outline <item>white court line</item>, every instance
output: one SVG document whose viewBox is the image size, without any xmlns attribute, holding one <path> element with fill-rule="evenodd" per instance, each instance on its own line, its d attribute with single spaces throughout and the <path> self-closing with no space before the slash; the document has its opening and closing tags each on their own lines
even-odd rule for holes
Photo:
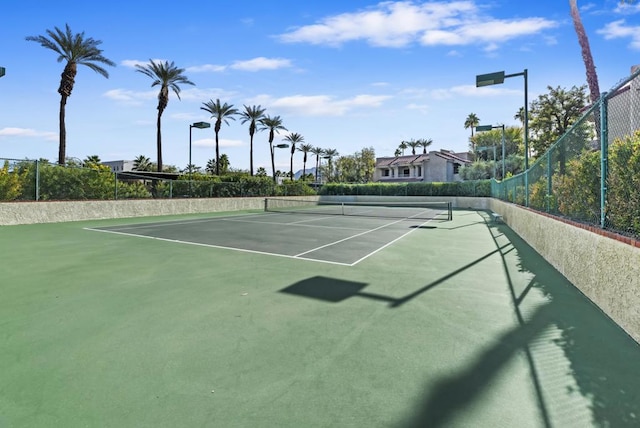
<svg viewBox="0 0 640 428">
<path fill-rule="evenodd" d="M 352 266 L 352 264 L 315 259 L 288 255 L 283 254 L 266 252 L 262 251 L 245 249 L 208 244 L 164 238 L 114 231 L 88 228 L 82 228 L 86 230 L 98 232 L 109 233 L 139 238 L 143 238 L 181 244 L 229 250 L 255 254 L 281 257 L 285 258 L 310 261 L 313 262 L 331 264 L 345 266 Z"/>
<path fill-rule="evenodd" d="M 350 227 L 328 226 L 317 225 L 303 224 L 300 223 L 311 221 L 307 220 L 302 221 L 286 223 L 271 222 L 255 221 L 245 220 L 227 219 L 227 221 L 232 222 L 246 223 L 263 224 L 268 225 L 287 226 L 291 226 L 311 228 L 339 229 L 342 230 L 367 230 L 369 229 Z"/>
</svg>

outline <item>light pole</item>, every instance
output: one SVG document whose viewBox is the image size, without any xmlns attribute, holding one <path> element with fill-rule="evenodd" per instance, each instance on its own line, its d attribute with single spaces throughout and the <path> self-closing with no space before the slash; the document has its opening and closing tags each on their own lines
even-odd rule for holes
<svg viewBox="0 0 640 428">
<path fill-rule="evenodd" d="M 476 126 L 476 132 L 489 131 L 493 129 L 501 128 L 502 131 L 501 136 L 501 142 L 502 164 L 502 180 L 504 180 L 506 171 L 505 164 L 505 124 L 497 126 L 487 125 Z M 495 167 L 495 145 L 494 148 L 494 169 Z M 495 171 L 494 173 L 494 179 L 495 177 Z"/>
<path fill-rule="evenodd" d="M 524 167 L 525 171 L 525 206 L 529 205 L 528 175 L 529 161 L 529 149 L 528 126 L 528 70 L 524 69 L 522 73 L 507 74 L 503 71 L 485 74 L 476 76 L 476 87 L 480 87 L 503 83 L 505 78 L 515 77 L 520 76 L 524 76 L 524 135 L 525 157 L 525 163 Z"/>
<path fill-rule="evenodd" d="M 189 197 L 192 197 L 192 139 L 192 128 L 204 129 L 210 127 L 210 123 L 206 122 L 196 122 L 189 125 L 189 161 L 188 165 L 189 171 Z"/>
<path fill-rule="evenodd" d="M 284 143 L 280 143 L 282 144 L 273 145 L 271 150 L 272 162 L 272 166 L 274 182 L 277 184 L 275 167 L 275 163 L 274 158 L 275 148 L 284 149 L 289 147 L 289 144 Z"/>
<path fill-rule="evenodd" d="M 0 67 L 0 77 L 4 76 L 6 71 L 7 70 L 3 67 Z"/>
</svg>

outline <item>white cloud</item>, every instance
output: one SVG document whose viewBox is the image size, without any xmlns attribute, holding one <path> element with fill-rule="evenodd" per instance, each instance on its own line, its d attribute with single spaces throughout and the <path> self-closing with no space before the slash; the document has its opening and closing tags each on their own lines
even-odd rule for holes
<svg viewBox="0 0 640 428">
<path fill-rule="evenodd" d="M 14 137 L 37 138 L 41 138 L 48 141 L 58 141 L 59 136 L 56 132 L 41 131 L 37 131 L 33 129 L 27 128 L 8 127 L 0 129 L 0 137 Z"/>
<path fill-rule="evenodd" d="M 187 72 L 197 73 L 204 72 L 221 72 L 226 70 L 228 66 L 220 65 L 208 64 L 204 64 L 204 65 L 188 67 L 186 69 Z"/>
<path fill-rule="evenodd" d="M 432 90 L 430 96 L 435 99 L 439 100 L 463 97 L 468 96 L 475 97 L 506 96 L 504 95 L 522 96 L 523 92 L 522 90 L 508 88 L 501 85 L 488 86 L 479 88 L 472 85 L 460 85 L 458 86 L 454 86 L 450 88 L 444 88 Z"/>
<path fill-rule="evenodd" d="M 274 58 L 259 57 L 249 60 L 239 61 L 235 61 L 230 67 L 230 68 L 238 70 L 256 72 L 254 71 L 267 70 L 273 70 L 290 67 L 291 65 L 291 61 L 287 59 L 281 58 Z"/>
<path fill-rule="evenodd" d="M 161 59 L 154 59 L 150 60 L 122 60 L 120 64 L 125 67 L 134 68 L 138 65 L 142 65 L 143 66 L 147 65 L 151 61 L 153 61 L 157 63 L 160 62 L 164 62 L 167 60 Z"/>
<path fill-rule="evenodd" d="M 630 47 L 634 49 L 640 49 L 640 26 L 627 26 L 624 20 L 618 20 L 608 24 L 603 28 L 597 31 L 597 33 L 602 35 L 607 40 L 622 38 L 630 38 L 631 40 Z"/>
<path fill-rule="evenodd" d="M 474 1 L 433 2 L 389 1 L 380 3 L 376 6 L 359 12 L 341 14 L 328 17 L 315 24 L 299 27 L 279 36 L 280 41 L 291 43 L 308 43 L 322 45 L 338 46 L 349 41 L 364 40 L 373 46 L 394 47 L 403 47 L 416 42 L 429 46 L 441 45 L 454 46 L 503 42 L 519 37 L 538 34 L 556 26 L 556 22 L 544 18 L 536 17 L 506 20 L 492 18 L 481 14 Z"/>
<path fill-rule="evenodd" d="M 274 98 L 267 95 L 261 95 L 248 101 L 253 104 L 268 105 L 271 107 L 276 108 L 289 113 L 306 116 L 341 116 L 357 108 L 375 108 L 380 106 L 385 101 L 392 97 L 384 95 L 359 95 L 345 99 L 339 99 L 326 95 L 296 95 L 278 98 Z"/>
</svg>

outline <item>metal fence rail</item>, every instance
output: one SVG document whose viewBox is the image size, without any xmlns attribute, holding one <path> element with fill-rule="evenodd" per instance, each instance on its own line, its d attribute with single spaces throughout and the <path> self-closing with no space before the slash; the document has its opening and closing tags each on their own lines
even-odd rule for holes
<svg viewBox="0 0 640 428">
<path fill-rule="evenodd" d="M 505 180 L 492 182 L 492 196 L 510 202 L 584 223 L 595 225 L 625 235 L 640 239 L 640 68 L 609 91 L 602 94 L 596 103 L 589 107 L 575 124 L 524 172 Z"/>
</svg>

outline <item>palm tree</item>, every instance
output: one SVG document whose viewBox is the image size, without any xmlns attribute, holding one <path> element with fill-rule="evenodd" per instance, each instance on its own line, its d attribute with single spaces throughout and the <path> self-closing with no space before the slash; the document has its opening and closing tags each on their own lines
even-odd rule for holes
<svg viewBox="0 0 640 428">
<path fill-rule="evenodd" d="M 306 166 L 308 153 L 312 151 L 315 148 L 310 144 L 301 144 L 298 148 L 299 151 L 303 152 L 303 173 L 302 177 L 305 178 L 306 176 Z"/>
<path fill-rule="evenodd" d="M 99 156 L 97 155 L 90 155 L 92 156 L 87 156 L 83 162 L 84 166 L 96 166 L 101 164 L 102 162 Z"/>
<path fill-rule="evenodd" d="M 229 159 L 227 154 L 221 154 L 219 158 L 219 169 L 222 174 L 226 174 L 228 172 L 230 164 Z"/>
<path fill-rule="evenodd" d="M 283 126 L 281 116 L 276 116 L 272 117 L 267 114 L 264 118 L 259 121 L 260 125 L 260 130 L 269 130 L 269 137 L 268 141 L 270 146 L 270 151 L 272 167 L 273 179 L 276 183 L 276 174 L 274 156 L 274 152 L 273 141 L 276 133 L 282 130 L 286 131 L 287 129 Z"/>
<path fill-rule="evenodd" d="M 245 111 L 240 113 L 241 123 L 243 124 L 249 121 L 250 148 L 250 175 L 253 176 L 253 138 L 255 133 L 257 129 L 257 123 L 265 116 L 264 113 L 266 109 L 260 107 L 260 105 L 256 106 L 255 105 L 250 107 L 243 104 Z"/>
<path fill-rule="evenodd" d="M 401 141 L 398 148 L 402 151 L 402 155 L 404 155 L 404 151 L 408 148 L 407 142 L 403 141 Z"/>
<path fill-rule="evenodd" d="M 433 140 L 431 139 L 419 139 L 418 141 L 418 145 L 422 147 L 423 147 L 423 154 L 426 154 L 427 152 L 427 147 L 429 147 L 433 142 Z"/>
<path fill-rule="evenodd" d="M 149 77 L 153 80 L 151 87 L 160 86 L 160 90 L 158 95 L 157 118 L 157 172 L 163 172 L 162 151 L 161 122 L 161 117 L 169 102 L 169 88 L 173 91 L 180 100 L 180 84 L 195 85 L 183 74 L 185 70 L 175 66 L 174 62 L 169 63 L 168 61 L 163 62 L 150 60 L 149 64 L 144 65 L 136 64 L 136 71 L 141 73 Z"/>
<path fill-rule="evenodd" d="M 206 165 L 205 170 L 208 174 L 214 175 L 216 171 L 216 163 L 215 159 L 211 159 L 209 160 L 208 160 Z"/>
<path fill-rule="evenodd" d="M 336 149 L 325 149 L 324 152 L 325 157 L 328 158 L 328 162 L 329 174 L 328 173 L 329 178 L 331 178 L 332 172 L 332 158 L 340 155 Z"/>
<path fill-rule="evenodd" d="M 59 112 L 59 146 L 58 163 L 64 166 L 66 155 L 66 128 L 65 123 L 66 103 L 74 87 L 78 65 L 84 65 L 108 79 L 109 74 L 100 64 L 115 66 L 113 62 L 102 55 L 103 50 L 98 48 L 102 41 L 84 37 L 84 32 L 73 34 L 67 23 L 64 32 L 57 27 L 53 30 L 46 30 L 48 37 L 42 35 L 25 37 L 27 41 L 33 41 L 48 49 L 52 50 L 58 54 L 58 62 L 67 61 L 62 75 L 58 92 L 61 96 Z"/>
<path fill-rule="evenodd" d="M 471 138 L 473 138 L 474 134 L 474 128 L 479 125 L 480 121 L 480 120 L 475 113 L 470 113 L 466 119 L 464 123 L 464 128 L 466 129 L 471 128 Z"/>
<path fill-rule="evenodd" d="M 143 156 L 145 155 L 141 155 L 134 159 L 133 164 L 133 170 L 136 171 L 150 171 L 151 169 L 151 163 L 150 158 Z"/>
<path fill-rule="evenodd" d="M 221 104 L 218 98 L 215 102 L 211 99 L 208 103 L 203 103 L 204 106 L 200 108 L 211 114 L 211 118 L 216 120 L 214 128 L 216 147 L 216 175 L 219 175 L 220 169 L 219 139 L 219 133 L 222 123 L 229 124 L 228 120 L 235 120 L 235 115 L 239 114 L 239 111 L 229 104 L 225 103 Z"/>
<path fill-rule="evenodd" d="M 296 133 L 292 133 L 286 136 L 282 139 L 289 142 L 291 147 L 290 154 L 291 152 L 290 161 L 290 172 L 291 180 L 293 180 L 293 156 L 295 152 L 297 143 L 304 143 L 304 137 L 300 134 Z"/>
<path fill-rule="evenodd" d="M 394 153 L 394 156 L 397 157 L 401 156 L 402 152 L 400 148 L 397 148 Z"/>
<path fill-rule="evenodd" d="M 318 176 L 320 161 L 320 156 L 324 154 L 324 149 L 323 149 L 319 147 L 314 147 L 309 151 L 312 153 L 316 156 L 315 175 L 315 181 L 317 184 L 318 180 Z"/>
<path fill-rule="evenodd" d="M 597 73 L 592 55 L 588 38 L 582 22 L 577 4 L 577 0 L 569 0 L 571 15 L 573 20 L 574 26 L 582 52 L 583 61 L 585 65 L 587 82 L 590 90 L 590 99 L 593 104 L 600 98 L 600 93 Z M 594 112 L 595 127 L 599 138 L 600 136 L 600 112 L 597 108 Z"/>
<path fill-rule="evenodd" d="M 415 155 L 416 153 L 416 149 L 420 144 L 419 142 L 412 139 L 408 142 L 406 142 L 407 146 L 412 148 L 412 154 Z"/>
<path fill-rule="evenodd" d="M 520 107 L 518 111 L 514 116 L 514 119 L 518 120 L 523 124 L 524 124 L 525 116 L 525 112 L 524 107 Z"/>
</svg>

